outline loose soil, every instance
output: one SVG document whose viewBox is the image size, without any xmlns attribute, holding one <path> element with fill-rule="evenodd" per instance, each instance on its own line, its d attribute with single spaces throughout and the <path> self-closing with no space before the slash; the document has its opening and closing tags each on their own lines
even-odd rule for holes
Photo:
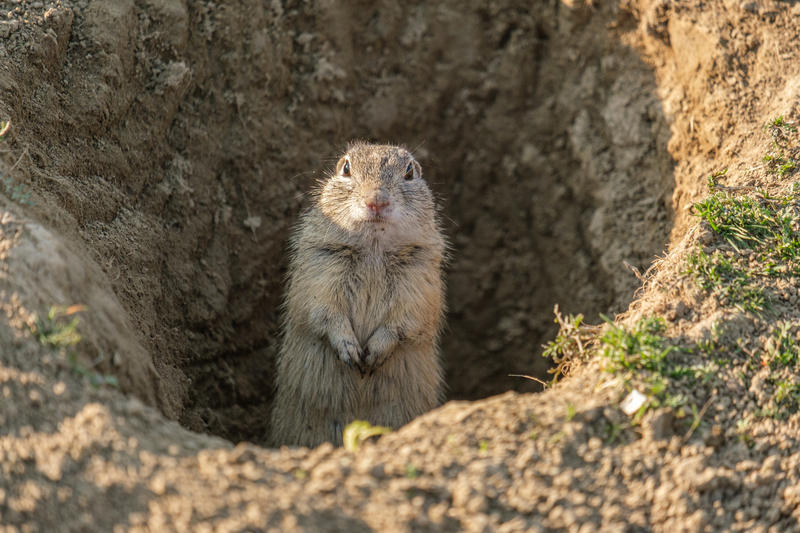
<svg viewBox="0 0 800 533">
<path fill-rule="evenodd" d="M 793 178 L 768 172 L 761 160 L 772 141 L 762 125 L 777 116 L 800 120 L 799 3 L 626 0 L 610 3 L 572 0 L 432 3 L 155 0 L 60 1 L 0 0 L 0 121 L 12 121 L 0 144 L 0 305 L 8 319 L 0 327 L 0 523 L 30 530 L 541 530 L 800 530 L 800 415 L 759 418 L 765 375 L 745 384 L 734 370 L 721 372 L 712 392 L 684 390 L 703 413 L 692 432 L 662 409 L 633 424 L 618 406 L 632 386 L 589 357 L 552 389 L 513 374 L 548 376 L 540 345 L 554 336 L 553 305 L 597 323 L 601 312 L 628 325 L 654 313 L 667 319 L 667 335 L 690 342 L 705 339 L 716 322 L 750 351 L 764 344 L 777 320 L 799 321 L 796 305 L 781 305 L 767 318 L 726 307 L 693 286 L 683 267 L 690 250 L 715 238 L 692 214 L 691 205 L 708 193 L 706 176 L 727 167 L 722 184 L 730 190 L 784 189 Z M 445 213 L 453 257 L 447 272 L 449 313 L 443 353 L 451 402 L 353 454 L 338 448 L 266 450 L 283 279 L 287 234 L 314 180 L 323 177 L 348 141 L 355 138 L 403 143 L 416 153 Z M 64 332 L 75 317 L 81 339 L 45 337 L 48 328 Z M 788 282 L 785 301 L 796 301 L 797 288 Z"/>
</svg>

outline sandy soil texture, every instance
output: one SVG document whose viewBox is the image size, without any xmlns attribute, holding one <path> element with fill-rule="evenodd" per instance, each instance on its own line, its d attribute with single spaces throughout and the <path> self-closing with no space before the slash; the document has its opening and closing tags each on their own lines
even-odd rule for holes
<svg viewBox="0 0 800 533">
<path fill-rule="evenodd" d="M 799 293 L 791 252 L 798 221 L 793 185 L 800 160 L 800 3 L 783 1 L 544 0 L 539 2 L 338 2 L 159 0 L 0 0 L 0 131 L 0 209 L 0 436 L 0 525 L 30 531 L 454 530 L 800 531 L 800 380 L 795 369 Z M 267 440 L 287 235 L 313 181 L 325 175 L 349 139 L 399 142 L 414 150 L 442 207 L 453 249 L 448 275 L 448 323 L 443 348 L 450 403 L 354 453 L 330 447 L 272 450 L 258 446 Z M 722 203 L 746 195 L 773 216 L 756 229 L 782 223 L 783 249 L 773 258 L 763 235 L 745 246 L 700 217 L 695 203 L 714 195 Z M 586 355 L 571 355 L 572 371 L 551 388 L 512 373 L 548 379 L 541 345 L 556 336 L 553 305 L 565 313 L 583 313 L 590 324 L 617 313 L 617 328 L 586 329 Z M 654 325 L 647 344 L 669 350 L 663 362 L 615 367 L 612 334 Z M 619 408 L 632 389 L 644 392 L 650 404 L 634 417 Z"/>
</svg>

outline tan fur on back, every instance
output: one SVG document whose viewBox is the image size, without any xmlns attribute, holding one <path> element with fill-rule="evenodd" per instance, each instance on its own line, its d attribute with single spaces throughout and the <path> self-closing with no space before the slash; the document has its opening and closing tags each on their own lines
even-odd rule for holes
<svg viewBox="0 0 800 533">
<path fill-rule="evenodd" d="M 276 397 L 272 414 L 272 443 L 311 446 L 327 441 L 340 445 L 342 428 L 357 418 L 396 428 L 441 403 L 443 392 L 438 346 L 444 306 L 442 268 L 445 244 L 437 219 L 432 194 L 422 178 L 420 166 L 408 151 L 400 147 L 359 143 L 351 145 L 334 172 L 314 194 L 314 204 L 303 215 L 291 239 L 289 279 L 284 305 L 283 342 L 277 364 Z M 365 205 L 386 202 L 377 222 L 368 218 L 373 214 Z"/>
</svg>

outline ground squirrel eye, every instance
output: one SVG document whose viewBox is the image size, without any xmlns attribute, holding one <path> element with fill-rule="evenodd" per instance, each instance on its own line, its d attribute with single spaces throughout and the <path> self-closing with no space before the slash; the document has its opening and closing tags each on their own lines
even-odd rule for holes
<svg viewBox="0 0 800 533">
<path fill-rule="evenodd" d="M 414 166 L 410 163 L 409 163 L 404 176 L 406 180 L 412 180 L 414 176 L 413 167 Z"/>
<path fill-rule="evenodd" d="M 343 166 L 342 169 L 341 174 L 344 176 L 350 176 L 350 162 L 346 161 Z"/>
</svg>

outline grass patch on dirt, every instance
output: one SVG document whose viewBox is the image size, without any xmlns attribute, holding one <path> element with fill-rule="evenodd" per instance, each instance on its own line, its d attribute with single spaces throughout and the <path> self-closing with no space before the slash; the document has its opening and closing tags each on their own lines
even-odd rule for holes
<svg viewBox="0 0 800 533">
<path fill-rule="evenodd" d="M 763 416 L 784 419 L 800 410 L 800 378 L 797 374 L 797 368 L 800 361 L 800 344 L 797 337 L 797 327 L 787 321 L 782 321 L 775 324 L 765 345 L 762 357 L 761 365 L 769 369 L 768 384 L 773 387 L 772 392 L 772 401 L 759 414 Z"/>
<path fill-rule="evenodd" d="M 602 333 L 598 333 L 600 326 L 583 326 L 581 316 L 571 316 L 566 319 L 561 318 L 562 328 L 555 340 L 546 345 L 543 356 L 562 362 L 561 368 L 569 368 L 578 361 L 598 354 L 605 362 L 605 370 L 622 377 L 626 389 L 643 391 L 647 398 L 631 421 L 635 425 L 648 410 L 664 406 L 678 409 L 678 418 L 686 415 L 681 408 L 697 409 L 681 391 L 686 387 L 707 383 L 713 376 L 721 360 L 693 356 L 707 354 L 709 350 L 715 348 L 715 338 L 703 344 L 685 345 L 667 335 L 667 322 L 661 317 L 655 316 L 643 317 L 630 327 L 616 324 L 605 316 L 606 326 Z M 578 338 L 584 339 L 581 343 L 576 342 Z M 687 357 L 694 360 L 687 362 Z"/>
<path fill-rule="evenodd" d="M 723 242 L 710 247 L 707 251 L 700 247 L 688 256 L 686 271 L 701 289 L 714 295 L 722 306 L 733 306 L 746 311 L 760 313 L 769 307 L 770 299 L 764 289 L 765 278 L 782 278 L 800 275 L 800 186 L 794 183 L 791 192 L 775 196 L 763 191 L 755 196 L 734 196 L 726 192 L 716 192 L 694 206 L 695 215 L 703 219 Z"/>
<path fill-rule="evenodd" d="M 649 317 L 641 319 L 630 329 L 615 325 L 608 319 L 604 317 L 610 326 L 600 339 L 602 354 L 609 362 L 609 370 L 646 370 L 658 373 L 663 371 L 666 364 L 665 360 L 668 354 L 675 349 L 662 334 L 666 329 L 665 321 L 659 317 Z"/>
<path fill-rule="evenodd" d="M 669 407 L 675 409 L 678 419 L 694 412 L 693 419 L 697 417 L 698 406 L 691 401 L 685 391 L 701 389 L 712 383 L 717 371 L 728 364 L 728 360 L 717 356 L 717 332 L 703 342 L 688 344 L 667 335 L 667 323 L 661 316 L 642 317 L 630 328 L 609 322 L 609 327 L 600 339 L 600 353 L 608 362 L 606 370 L 623 376 L 627 389 L 643 391 L 647 398 L 632 420 L 635 424 L 650 408 Z"/>
<path fill-rule="evenodd" d="M 788 156 L 782 151 L 775 154 L 768 154 L 764 156 L 763 161 L 767 164 L 768 172 L 775 174 L 782 177 L 792 173 L 797 169 L 797 162 Z"/>
<path fill-rule="evenodd" d="M 714 232 L 718 234 L 738 252 L 744 248 L 755 250 L 765 257 L 769 256 L 775 259 L 796 259 L 800 254 L 800 233 L 798 233 L 800 216 L 797 203 L 797 196 L 800 191 L 798 184 L 794 184 L 791 193 L 777 196 L 773 196 L 764 191 L 757 196 L 733 196 L 724 192 L 715 193 L 693 206 L 696 215 L 706 221 Z"/>
<path fill-rule="evenodd" d="M 772 311 L 776 294 L 785 293 L 785 286 L 795 286 L 800 275 L 800 185 L 795 183 L 778 195 L 762 190 L 750 195 L 736 196 L 719 190 L 694 205 L 695 214 L 707 223 L 717 238 L 704 249 L 699 246 L 686 259 L 686 273 L 692 277 L 699 288 L 714 297 L 721 307 L 734 307 L 755 315 L 754 319 L 775 320 L 782 312 L 781 307 Z M 746 355 L 746 370 L 740 378 L 747 385 L 755 375 L 766 375 L 762 398 L 756 415 L 782 419 L 800 410 L 800 389 L 796 369 L 800 355 L 796 329 L 788 320 L 766 325 L 771 333 L 754 342 L 755 348 L 743 351 L 738 347 L 717 347 L 729 352 L 738 351 L 738 356 Z M 779 117 L 768 125 L 775 146 L 786 146 L 786 137 L 796 132 L 796 128 Z M 778 168 L 777 174 L 785 174 Z"/>
<path fill-rule="evenodd" d="M 770 338 L 765 346 L 766 350 L 767 362 L 772 368 L 783 367 L 796 368 L 797 364 L 800 359 L 800 348 L 792 332 L 794 328 L 791 323 L 784 321 L 777 323 Z"/>
<path fill-rule="evenodd" d="M 792 137 L 798 132 L 793 122 L 786 121 L 782 115 L 774 119 L 765 125 L 765 129 L 769 134 L 772 139 L 772 145 L 771 150 L 762 158 L 768 173 L 782 178 L 795 173 L 800 163 L 800 148 L 792 146 Z"/>
<path fill-rule="evenodd" d="M 775 401 L 779 411 L 777 414 L 778 417 L 783 417 L 780 411 L 784 411 L 788 414 L 796 413 L 800 407 L 800 383 L 793 382 L 786 380 L 781 380 L 776 383 Z"/>
<path fill-rule="evenodd" d="M 567 373 L 576 361 L 598 355 L 604 360 L 606 370 L 620 377 L 627 391 L 638 391 L 647 398 L 631 419 L 631 424 L 636 424 L 649 410 L 661 407 L 673 408 L 677 417 L 691 422 L 690 433 L 696 428 L 703 411 L 698 405 L 698 398 L 710 398 L 720 369 L 736 364 L 748 369 L 741 376 L 742 383 L 747 384 L 754 374 L 766 366 L 777 368 L 767 381 L 772 397 L 759 414 L 763 416 L 782 417 L 800 408 L 800 384 L 790 375 L 800 358 L 800 350 L 790 323 L 778 323 L 769 342 L 754 350 L 745 349 L 728 339 L 727 344 L 721 342 L 717 325 L 707 337 L 695 342 L 669 334 L 669 323 L 660 316 L 645 316 L 629 326 L 616 324 L 604 316 L 606 324 L 603 330 L 584 324 L 582 315 L 571 315 L 565 318 L 557 314 L 556 321 L 562 326 L 556 338 L 545 346 L 544 355 L 556 363 L 554 374 Z M 695 213 L 707 223 L 716 236 L 706 249 L 699 247 L 687 257 L 684 271 L 700 289 L 716 299 L 721 308 L 735 308 L 750 315 L 752 320 L 761 320 L 771 303 L 770 281 L 792 279 L 800 273 L 800 210 L 797 199 L 798 189 L 796 185 L 789 193 L 774 196 L 764 193 L 752 196 L 735 196 L 719 190 L 695 205 Z"/>
<path fill-rule="evenodd" d="M 556 318 L 561 328 L 556 338 L 545 346 L 543 355 L 555 361 L 554 379 L 569 372 L 576 362 L 598 355 L 605 364 L 605 369 L 620 378 L 626 390 L 643 395 L 627 427 L 635 425 L 652 409 L 667 407 L 688 424 L 688 436 L 696 429 L 720 379 L 732 379 L 730 371 L 727 378 L 720 378 L 723 368 L 739 368 L 737 380 L 747 389 L 757 375 L 764 382 L 754 415 L 781 419 L 800 411 L 800 380 L 796 374 L 800 353 L 797 328 L 789 321 L 772 322 L 785 310 L 785 302 L 773 309 L 781 290 L 776 287 L 794 286 L 800 273 L 800 187 L 796 184 L 782 194 L 770 194 L 764 191 L 749 195 L 736 196 L 715 184 L 715 189 L 708 197 L 694 205 L 694 213 L 709 226 L 715 237 L 686 256 L 683 272 L 704 293 L 715 299 L 719 308 L 738 309 L 749 322 L 766 324 L 768 333 L 752 339 L 726 337 L 724 343 L 717 323 L 702 340 L 694 341 L 671 331 L 671 324 L 660 316 L 646 316 L 629 325 L 617 324 L 605 317 L 605 327 L 585 325 L 582 315 L 561 316 L 556 307 Z"/>
<path fill-rule="evenodd" d="M 642 316 L 633 323 L 619 324 L 605 317 L 605 326 L 588 326 L 581 315 L 560 316 L 556 307 L 556 321 L 561 328 L 554 340 L 545 345 L 543 355 L 555 361 L 554 382 L 562 374 L 568 374 L 577 362 L 597 357 L 629 394 L 620 406 L 629 416 L 625 428 L 635 426 L 651 409 L 668 408 L 688 427 L 685 440 L 700 426 L 704 413 L 721 388 L 735 384 L 750 396 L 740 417 L 768 417 L 782 419 L 800 411 L 800 325 L 789 319 L 800 300 L 797 287 L 800 276 L 800 184 L 783 181 L 770 190 L 723 186 L 719 182 L 727 173 L 727 169 L 709 175 L 709 195 L 692 206 L 693 213 L 711 233 L 674 265 L 699 292 L 690 290 L 682 295 L 694 308 L 704 299 L 724 317 L 735 317 L 733 325 L 725 318 L 697 334 L 690 326 L 669 322 L 658 315 Z M 786 178 L 800 166 L 797 148 L 793 147 L 797 127 L 780 116 L 764 126 L 772 140 L 772 150 L 764 160 L 766 173 Z"/>
</svg>

